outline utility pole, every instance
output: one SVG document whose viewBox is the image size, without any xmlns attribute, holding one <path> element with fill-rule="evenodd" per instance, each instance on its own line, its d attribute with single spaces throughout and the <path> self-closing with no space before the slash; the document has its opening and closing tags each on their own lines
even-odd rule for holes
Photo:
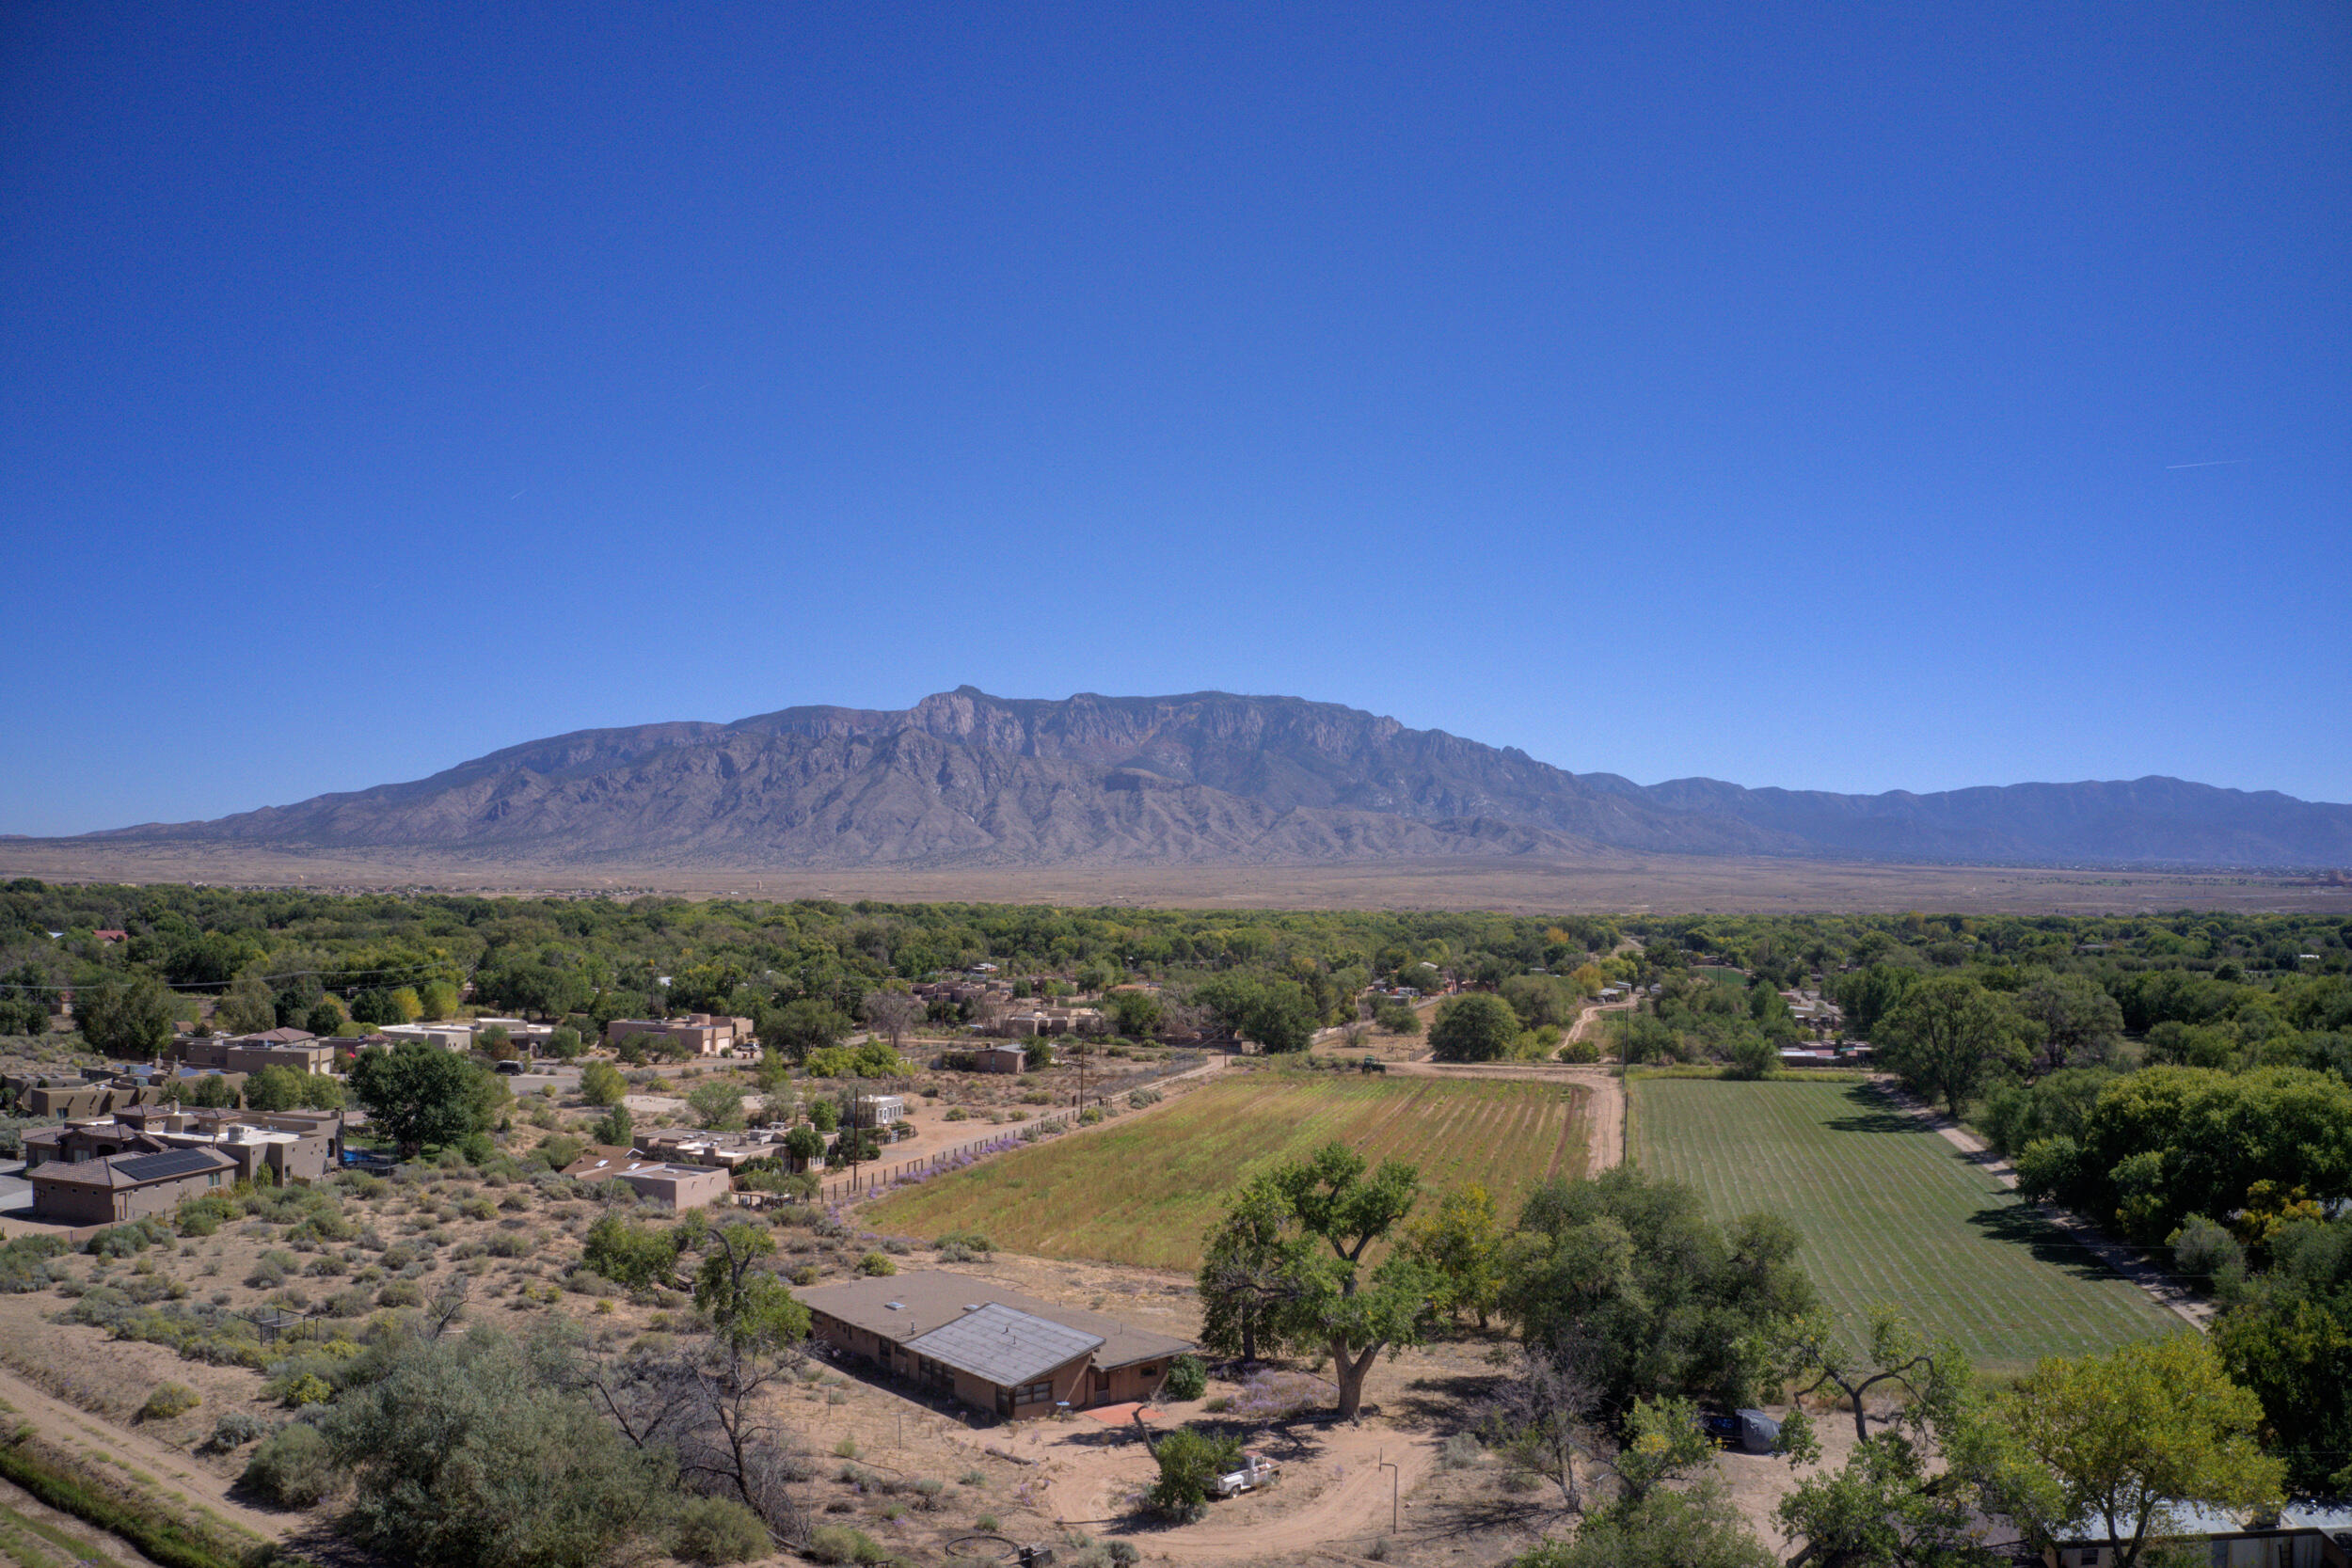
<svg viewBox="0 0 2352 1568">
<path fill-rule="evenodd" d="M 859 1129 L 860 1101 L 853 1088 L 850 1095 L 850 1115 L 848 1120 L 849 1162 L 852 1193 L 857 1189 L 859 1156 Z"/>
</svg>

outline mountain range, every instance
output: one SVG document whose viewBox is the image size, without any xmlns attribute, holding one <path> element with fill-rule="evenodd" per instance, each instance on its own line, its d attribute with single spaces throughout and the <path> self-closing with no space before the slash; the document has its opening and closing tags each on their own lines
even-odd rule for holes
<svg viewBox="0 0 2352 1568">
<path fill-rule="evenodd" d="M 785 868 L 1317 863 L 1462 855 L 1582 859 L 1613 852 L 1995 863 L 2321 866 L 2352 864 L 2352 808 L 2163 778 L 1860 796 L 1743 786 L 1700 778 L 1645 786 L 1611 773 L 1570 773 L 1527 755 L 1332 704 L 1213 692 L 1164 697 L 1005 700 L 965 687 L 896 712 L 807 705 L 724 723 L 677 722 L 579 732 L 508 748 L 424 778 L 196 823 L 143 825 L 59 842 L 243 847 L 292 852 L 409 851 L 540 864 Z"/>
</svg>

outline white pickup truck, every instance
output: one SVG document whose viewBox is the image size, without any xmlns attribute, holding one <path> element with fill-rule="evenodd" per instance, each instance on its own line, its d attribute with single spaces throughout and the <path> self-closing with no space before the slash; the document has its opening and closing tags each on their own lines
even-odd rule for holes
<svg viewBox="0 0 2352 1568">
<path fill-rule="evenodd" d="M 1245 1453 L 1242 1468 L 1217 1477 L 1215 1486 L 1216 1495 L 1220 1497 L 1230 1497 L 1270 1485 L 1279 1475 L 1279 1466 L 1256 1453 Z"/>
</svg>

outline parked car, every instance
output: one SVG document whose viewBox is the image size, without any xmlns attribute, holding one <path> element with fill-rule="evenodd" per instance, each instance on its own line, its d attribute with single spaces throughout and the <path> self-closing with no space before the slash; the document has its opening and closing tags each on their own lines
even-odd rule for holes
<svg viewBox="0 0 2352 1568">
<path fill-rule="evenodd" d="M 1215 1484 L 1216 1495 L 1220 1497 L 1230 1497 L 1269 1485 L 1279 1477 L 1279 1467 L 1257 1453 L 1245 1453 L 1242 1468 L 1218 1477 Z"/>
<path fill-rule="evenodd" d="M 1701 1428 L 1719 1448 L 1750 1453 L 1771 1453 L 1778 1447 L 1779 1423 L 1759 1410 L 1743 1409 L 1732 1413 L 1708 1412 L 1699 1417 Z"/>
</svg>

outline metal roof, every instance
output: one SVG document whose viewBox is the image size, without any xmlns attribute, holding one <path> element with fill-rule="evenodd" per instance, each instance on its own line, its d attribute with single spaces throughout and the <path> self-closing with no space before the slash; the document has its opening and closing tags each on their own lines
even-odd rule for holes
<svg viewBox="0 0 2352 1568">
<path fill-rule="evenodd" d="M 841 1284 L 803 1289 L 796 1293 L 812 1310 L 900 1344 L 954 1323 L 981 1304 L 995 1303 L 1080 1332 L 1101 1335 L 1105 1342 L 1094 1358 L 1104 1370 L 1158 1360 L 1191 1349 L 1189 1341 L 1135 1327 L 1110 1316 L 1030 1296 L 985 1277 L 941 1270 L 914 1270 L 890 1277 L 861 1276 Z"/>
<path fill-rule="evenodd" d="M 1034 1380 L 1104 1345 L 1104 1338 L 992 1302 L 956 1321 L 907 1342 L 905 1347 L 915 1354 L 1000 1386 L 1015 1386 Z"/>
<path fill-rule="evenodd" d="M 222 1168 L 232 1163 L 209 1149 L 183 1148 L 167 1152 L 115 1159 L 112 1164 L 115 1170 L 134 1183 L 198 1174 Z"/>
</svg>

